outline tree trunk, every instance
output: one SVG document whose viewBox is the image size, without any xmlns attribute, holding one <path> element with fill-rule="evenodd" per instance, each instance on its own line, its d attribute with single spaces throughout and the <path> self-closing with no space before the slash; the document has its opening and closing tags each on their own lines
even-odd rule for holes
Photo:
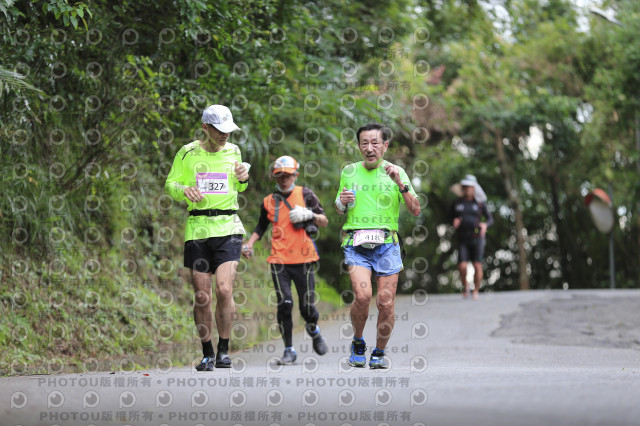
<svg viewBox="0 0 640 426">
<path fill-rule="evenodd" d="M 555 167 L 552 165 L 546 169 L 546 174 L 549 181 L 553 215 L 552 216 L 556 229 L 556 234 L 558 238 L 558 246 L 560 253 L 560 261 L 562 277 L 563 280 L 572 283 L 573 281 L 571 265 L 568 259 L 569 250 L 568 246 L 571 240 L 566 234 L 567 233 L 566 229 L 563 225 L 563 220 L 561 217 L 561 208 L 558 191 L 558 187 L 559 179 L 557 175 Z"/>
<path fill-rule="evenodd" d="M 514 183 L 514 175 L 504 150 L 503 139 L 501 134 L 498 130 L 494 135 L 494 139 L 500 170 L 503 177 L 505 188 L 511 206 L 515 215 L 515 229 L 518 252 L 519 285 L 521 290 L 530 290 L 528 267 L 528 259 L 525 244 L 525 230 L 523 216 L 518 192 Z"/>
</svg>

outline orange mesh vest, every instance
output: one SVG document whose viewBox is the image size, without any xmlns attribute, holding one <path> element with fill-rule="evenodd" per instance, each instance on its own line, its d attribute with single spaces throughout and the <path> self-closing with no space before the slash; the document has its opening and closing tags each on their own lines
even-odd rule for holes
<svg viewBox="0 0 640 426">
<path fill-rule="evenodd" d="M 289 214 L 290 210 L 282 200 L 278 200 L 278 214 L 277 223 L 275 220 L 276 200 L 272 193 L 263 199 L 264 206 L 268 214 L 268 219 L 272 222 L 273 226 L 271 245 L 271 254 L 267 259 L 268 263 L 277 264 L 296 264 L 307 263 L 317 261 L 319 257 L 314 243 L 303 228 L 298 229 L 294 227 L 289 218 Z M 303 194 L 303 187 L 297 185 L 286 200 L 293 209 L 296 205 L 306 208 Z"/>
</svg>

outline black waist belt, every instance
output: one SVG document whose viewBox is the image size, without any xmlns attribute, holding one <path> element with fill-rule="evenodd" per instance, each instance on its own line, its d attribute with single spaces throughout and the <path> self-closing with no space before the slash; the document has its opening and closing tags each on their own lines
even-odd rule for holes
<svg viewBox="0 0 640 426">
<path fill-rule="evenodd" d="M 206 209 L 202 210 L 192 210 L 188 212 L 192 216 L 214 216 L 231 215 L 235 214 L 238 210 L 229 210 L 209 209 Z"/>
</svg>

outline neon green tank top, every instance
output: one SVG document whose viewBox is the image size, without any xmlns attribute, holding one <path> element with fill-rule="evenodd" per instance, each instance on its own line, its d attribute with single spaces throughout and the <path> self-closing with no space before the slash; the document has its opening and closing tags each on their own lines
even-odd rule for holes
<svg viewBox="0 0 640 426">
<path fill-rule="evenodd" d="M 367 170 L 361 162 L 353 163 L 344 167 L 342 171 L 336 201 L 338 200 L 340 194 L 345 187 L 349 190 L 355 190 L 356 199 L 355 206 L 347 210 L 347 218 L 342 229 L 346 231 L 362 229 L 384 229 L 392 231 L 398 231 L 398 224 L 400 205 L 405 203 L 398 186 L 386 173 L 384 168 L 392 163 L 384 161 L 374 170 Z M 410 193 L 417 196 L 404 169 L 397 166 L 400 171 L 401 181 L 410 187 Z M 390 235 L 385 242 L 393 242 Z"/>
<path fill-rule="evenodd" d="M 248 183 L 241 184 L 237 181 L 234 170 L 235 162 L 242 163 L 240 151 L 236 145 L 227 142 L 221 151 L 213 153 L 204 150 L 200 145 L 199 141 L 194 141 L 182 147 L 175 156 L 172 167 L 165 184 L 165 190 L 175 201 L 186 201 L 189 210 L 200 209 L 238 210 L 238 194 L 247 188 Z M 241 221 L 237 214 L 211 217 L 205 216 L 189 216 L 185 230 L 185 241 L 238 234 L 245 235 L 245 230 Z M 184 195 L 184 187 L 197 186 L 204 195 L 204 199 L 197 203 L 190 202 Z"/>
</svg>

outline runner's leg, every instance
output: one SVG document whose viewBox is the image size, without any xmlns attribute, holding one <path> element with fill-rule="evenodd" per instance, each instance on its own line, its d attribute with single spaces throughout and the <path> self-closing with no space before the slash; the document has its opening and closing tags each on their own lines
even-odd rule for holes
<svg viewBox="0 0 640 426">
<path fill-rule="evenodd" d="M 460 239 L 458 241 L 458 269 L 462 286 L 462 291 L 464 298 L 468 297 L 469 293 L 469 285 L 467 281 L 467 263 L 470 259 L 470 252 L 469 247 L 466 240 Z"/>
<path fill-rule="evenodd" d="M 398 274 L 386 276 L 380 276 L 376 277 L 377 287 L 377 291 L 376 304 L 379 312 L 377 324 L 377 334 L 376 347 L 381 350 L 384 350 L 393 330 L 395 322 L 394 312 L 395 300 L 398 278 Z"/>
<path fill-rule="evenodd" d="M 233 299 L 233 283 L 238 263 L 237 261 L 227 261 L 218 266 L 215 273 L 216 279 L 216 305 L 215 314 L 216 322 L 219 338 L 229 340 L 233 323 L 233 316 L 235 312 L 235 305 Z"/>
<path fill-rule="evenodd" d="M 315 267 L 313 263 L 308 264 L 304 264 L 297 267 L 295 273 L 292 274 L 292 278 L 296 287 L 299 301 L 299 307 L 301 315 L 307 324 L 311 324 L 315 327 L 319 317 L 319 314 L 315 306 Z"/>
<path fill-rule="evenodd" d="M 467 263 L 466 261 L 464 262 L 459 262 L 458 265 L 458 269 L 462 285 L 462 288 L 463 296 L 466 297 L 468 296 L 469 288 L 467 281 L 466 274 L 467 276 Z"/>
<path fill-rule="evenodd" d="M 352 323 L 355 338 L 362 338 L 366 322 L 369 312 L 369 307 L 372 296 L 371 276 L 372 272 L 369 268 L 361 266 L 348 265 L 348 270 L 354 295 L 354 299 L 350 309 Z"/>
<path fill-rule="evenodd" d="M 211 340 L 211 334 L 213 326 L 212 299 L 212 274 L 199 272 L 191 270 L 192 284 L 194 291 L 194 305 L 193 314 L 196 327 L 201 341 L 204 342 Z"/>
<path fill-rule="evenodd" d="M 271 270 L 272 278 L 277 297 L 278 306 L 277 307 L 277 319 L 281 334 L 284 342 L 285 348 L 293 346 L 292 341 L 292 327 L 293 329 L 292 318 L 293 302 L 291 288 L 291 277 L 289 267 L 282 264 L 271 264 Z"/>
<path fill-rule="evenodd" d="M 485 239 L 484 237 L 479 237 L 474 242 L 474 249 L 472 255 L 473 265 L 475 273 L 474 276 L 474 284 L 475 286 L 473 294 L 474 298 L 477 298 L 479 293 L 479 289 L 482 281 L 483 275 L 482 260 L 484 255 Z"/>
<path fill-rule="evenodd" d="M 474 298 L 477 298 L 478 296 L 480 286 L 483 276 L 482 262 L 473 262 L 474 272 L 474 287 L 473 294 Z"/>
</svg>

